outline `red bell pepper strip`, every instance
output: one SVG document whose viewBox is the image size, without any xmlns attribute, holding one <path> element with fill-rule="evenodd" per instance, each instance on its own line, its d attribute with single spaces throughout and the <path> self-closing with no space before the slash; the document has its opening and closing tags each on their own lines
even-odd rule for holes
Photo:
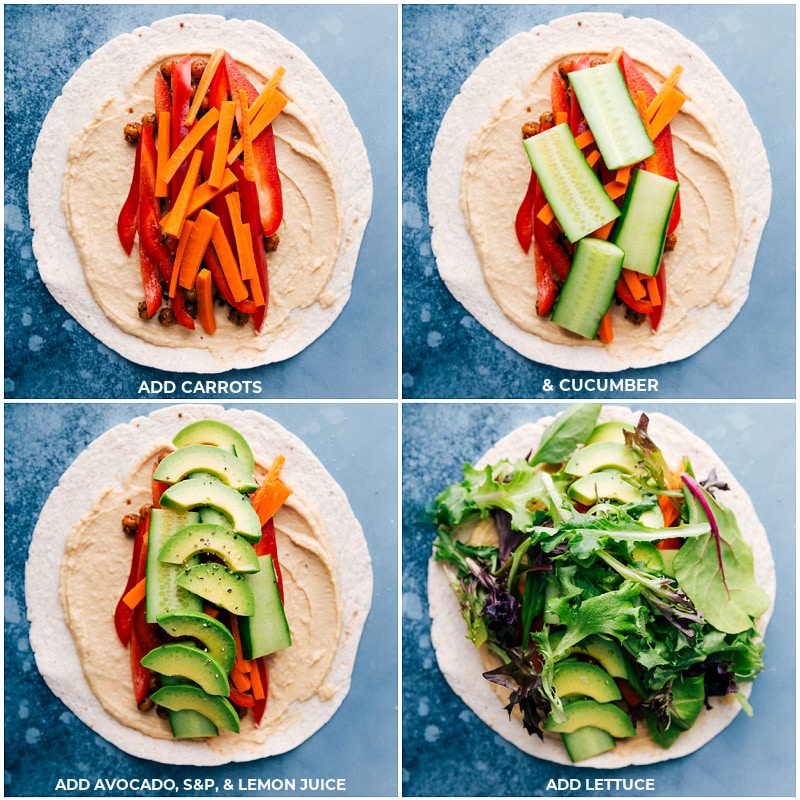
<svg viewBox="0 0 800 800">
<path fill-rule="evenodd" d="M 171 111 L 171 144 L 173 151 L 188 134 L 186 122 L 191 102 L 191 69 L 192 55 L 187 55 L 177 62 L 173 62 L 171 73 L 172 104 Z M 170 201 L 174 203 L 188 168 L 188 161 L 183 163 L 170 183 Z"/>
<path fill-rule="evenodd" d="M 169 87 L 160 70 L 155 73 L 154 90 L 154 108 L 156 114 L 163 112 L 171 112 L 172 108 L 172 102 Z"/>
<path fill-rule="evenodd" d="M 653 141 L 656 151 L 654 156 L 657 166 L 658 175 L 678 181 L 674 160 L 673 142 L 669 124 Z M 635 99 L 639 91 L 642 91 L 648 104 L 654 99 L 657 93 L 654 88 L 640 71 L 628 54 L 623 51 L 619 63 L 631 96 Z M 673 233 L 679 222 L 681 213 L 680 206 L 680 192 L 678 192 L 667 229 L 668 234 Z"/>
<path fill-rule="evenodd" d="M 161 307 L 163 299 L 163 290 L 159 275 L 158 266 L 142 246 L 140 245 L 139 250 L 140 266 L 145 306 L 147 317 L 150 318 L 156 314 Z"/>
<path fill-rule="evenodd" d="M 241 200 L 242 213 L 244 222 L 249 223 L 257 271 L 265 304 L 257 309 L 253 316 L 253 322 L 256 330 L 260 331 L 266 316 L 269 300 L 269 280 L 264 242 L 259 222 L 259 197 L 255 184 L 245 178 L 243 163 L 238 159 L 230 166 L 237 179 L 237 184 Z"/>
<path fill-rule="evenodd" d="M 148 530 L 149 512 L 141 517 L 134 538 L 130 570 L 125 588 L 115 610 L 114 618 L 115 628 L 119 639 L 124 646 L 128 646 L 131 636 L 132 618 L 133 614 L 132 609 L 121 599 L 137 584 L 141 552 L 144 542 L 145 534 Z"/>
<path fill-rule="evenodd" d="M 565 113 L 569 118 L 569 100 L 564 82 L 557 70 L 554 70 L 551 80 L 551 105 L 554 116 L 559 113 Z"/>
<path fill-rule="evenodd" d="M 142 137 L 137 140 L 133 174 L 128 194 L 118 217 L 117 226 L 118 238 L 127 255 L 131 254 L 136 235 L 138 214 L 139 198 L 140 168 Z"/>
<path fill-rule="evenodd" d="M 536 192 L 537 180 L 535 172 L 532 169 L 526 193 L 518 209 L 515 221 L 515 228 L 517 239 L 524 252 L 528 254 L 533 236 L 533 204 Z"/>
<path fill-rule="evenodd" d="M 256 183 L 261 225 L 265 236 L 270 236 L 276 232 L 281 222 L 283 213 L 282 190 L 275 152 L 274 137 L 271 124 L 253 140 L 253 151 L 256 173 Z M 230 90 L 232 97 L 238 97 L 240 90 L 244 89 L 247 95 L 248 104 L 252 104 L 258 96 L 257 90 L 241 71 L 232 58 L 226 52 L 225 63 Z"/>
<path fill-rule="evenodd" d="M 223 102 L 229 99 L 230 95 L 229 84 L 224 59 L 217 68 L 210 84 L 208 92 L 209 106 L 220 110 Z"/>
<path fill-rule="evenodd" d="M 264 692 L 264 699 L 255 700 L 253 708 L 253 712 L 255 723 L 259 724 L 266 709 L 269 686 L 269 670 L 266 657 L 263 656 L 255 659 L 254 665 L 258 670 Z"/>
<path fill-rule="evenodd" d="M 576 137 L 588 129 L 588 125 L 582 113 L 577 97 L 573 91 L 570 96 L 569 103 L 569 124 L 572 134 Z M 576 62 L 573 62 L 569 70 L 570 72 L 590 68 L 591 60 L 589 55 L 585 55 Z"/>
<path fill-rule="evenodd" d="M 651 324 L 653 330 L 656 331 L 661 321 L 665 305 L 667 288 L 666 281 L 666 271 L 663 259 L 656 275 L 656 285 L 660 296 L 661 302 L 658 306 L 654 306 L 652 312 L 649 316 Z"/>
<path fill-rule="evenodd" d="M 130 639 L 130 654 L 131 672 L 133 687 L 136 703 L 138 704 L 142 702 L 146 699 L 150 685 L 151 679 L 151 671 L 143 667 L 140 663 L 146 652 L 138 639 L 137 632 L 133 630 Z"/>
<path fill-rule="evenodd" d="M 280 597 L 282 602 L 284 601 L 284 593 L 281 569 L 277 549 L 277 545 L 273 519 L 272 516 L 262 527 L 262 533 L 261 538 L 253 545 L 257 556 L 271 555 L 274 566 L 277 580 Z"/>
<path fill-rule="evenodd" d="M 551 309 L 555 300 L 555 286 L 553 276 L 553 269 L 551 264 L 538 245 L 534 245 L 534 259 L 537 294 L 536 307 L 538 316 L 545 316 Z"/>
</svg>

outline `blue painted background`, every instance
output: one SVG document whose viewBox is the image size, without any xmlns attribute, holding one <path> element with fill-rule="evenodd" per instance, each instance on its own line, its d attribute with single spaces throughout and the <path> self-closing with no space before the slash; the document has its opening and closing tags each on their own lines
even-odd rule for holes
<svg viewBox="0 0 800 800">
<path fill-rule="evenodd" d="M 563 410 L 559 404 L 405 404 L 403 410 L 403 648 L 403 794 L 409 796 L 584 796 L 585 792 L 545 792 L 549 778 L 596 777 L 654 778 L 656 791 L 641 794 L 680 797 L 795 796 L 795 410 L 793 404 L 675 404 L 643 407 L 671 415 L 707 441 L 748 492 L 769 537 L 777 569 L 777 597 L 775 611 L 766 635 L 765 670 L 756 680 L 751 697 L 754 717 L 741 714 L 716 738 L 692 755 L 660 764 L 607 771 L 557 765 L 528 756 L 494 733 L 452 692 L 441 675 L 430 643 L 427 598 L 427 566 L 435 529 L 425 522 L 424 508 L 449 484 L 462 480 L 462 463 L 473 462 L 500 438 L 525 422 Z M 591 792 L 591 796 L 610 796 L 635 793 Z"/>
<path fill-rule="evenodd" d="M 164 17 L 182 13 L 218 14 L 231 18 L 254 19 L 273 28 L 305 51 L 345 100 L 365 142 L 373 173 L 374 191 L 373 210 L 360 253 L 350 301 L 331 329 L 294 358 L 277 364 L 236 372 L 236 379 L 262 380 L 263 394 L 258 398 L 381 398 L 397 396 L 397 10 L 394 6 L 300 5 L 211 5 L 5 5 L 5 22 L 5 333 L 6 357 L 4 393 L 7 398 L 96 398 L 135 397 L 141 379 L 175 379 L 176 375 L 141 367 L 125 360 L 89 335 L 54 301 L 39 278 L 31 247 L 27 195 L 28 172 L 36 139 L 47 112 L 63 86 L 89 55 L 115 36 Z M 167 398 L 188 396 L 178 391 Z"/>
<path fill-rule="evenodd" d="M 314 778 L 345 778 L 344 796 L 395 796 L 397 792 L 397 482 L 397 410 L 395 404 L 361 404 L 239 405 L 263 412 L 303 439 L 343 488 L 364 531 L 372 559 L 374 578 L 373 601 L 358 653 L 350 692 L 333 718 L 306 742 L 289 753 L 258 761 L 211 768 L 163 765 L 129 756 L 94 734 L 52 694 L 38 673 L 29 644 L 24 595 L 24 564 L 37 515 L 63 472 L 91 441 L 114 425 L 151 412 L 154 404 L 14 404 L 5 406 L 5 432 L 5 796 L 88 796 L 53 791 L 59 778 L 123 778 L 215 779 L 221 787 L 224 779 L 274 778 Z M 91 792 L 91 796 L 133 795 L 137 792 Z M 252 794 L 287 795 L 283 791 Z M 347 553 L 338 554 L 346 565 Z"/>
<path fill-rule="evenodd" d="M 403 396 L 409 398 L 550 398 L 587 397 L 587 392 L 544 391 L 544 380 L 585 375 L 532 363 L 489 333 L 454 300 L 439 277 L 431 250 L 426 199 L 427 170 L 436 133 L 449 104 L 467 78 L 490 51 L 515 34 L 564 15 L 589 9 L 660 19 L 703 48 L 744 99 L 763 139 L 772 170 L 773 190 L 772 212 L 762 239 L 748 301 L 730 327 L 706 348 L 684 361 L 643 370 L 630 370 L 618 374 L 659 379 L 658 398 L 793 398 L 795 379 L 795 5 L 521 5 L 416 5 L 403 7 L 403 86 Z M 626 397 L 647 397 L 647 393 L 633 392 Z"/>
</svg>

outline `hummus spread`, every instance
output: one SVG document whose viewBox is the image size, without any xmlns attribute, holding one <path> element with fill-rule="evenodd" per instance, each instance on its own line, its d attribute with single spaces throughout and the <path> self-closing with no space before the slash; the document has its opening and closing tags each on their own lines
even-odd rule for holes
<svg viewBox="0 0 800 800">
<path fill-rule="evenodd" d="M 521 750 L 542 759 L 572 766 L 560 737 L 545 733 L 544 742 L 526 732 L 518 717 L 510 720 L 506 708 L 508 690 L 484 679 L 481 673 L 500 665 L 497 659 L 486 647 L 476 648 L 464 634 L 464 620 L 450 584 L 452 578 L 442 564 L 431 558 L 428 571 L 429 610 L 432 621 L 431 636 L 440 669 L 451 687 L 482 721 Z M 729 486 L 724 503 L 734 513 L 743 536 L 752 549 L 756 581 L 770 596 L 770 607 L 755 623 L 763 636 L 769 622 L 775 602 L 776 580 L 774 563 L 767 535 L 745 490 L 727 469 L 718 455 L 701 439 L 678 422 L 662 414 L 647 411 L 649 433 L 661 450 L 667 463 L 676 464 L 685 454 L 698 474 L 708 474 L 714 469 L 718 479 Z M 712 698 L 713 710 L 703 714 L 689 731 L 681 735 L 672 747 L 665 749 L 657 745 L 640 725 L 635 737 L 618 741 L 614 750 L 580 763 L 581 767 L 616 769 L 635 764 L 649 764 L 681 757 L 698 749 L 727 727 L 741 709 L 741 704 L 731 695 Z M 554 417 L 547 417 L 512 431 L 480 458 L 475 467 L 480 469 L 505 459 L 524 458 L 537 448 L 543 433 Z M 456 533 L 458 538 L 479 545 L 497 543 L 497 533 L 493 521 L 488 519 L 475 523 L 465 523 Z M 601 412 L 599 421 L 618 420 L 636 424 L 641 412 L 607 405 Z M 741 684 L 741 691 L 748 697 L 753 684 Z"/>
<path fill-rule="evenodd" d="M 92 510 L 73 527 L 66 541 L 60 581 L 60 600 L 89 686 L 107 712 L 128 727 L 152 737 L 173 740 L 168 722 L 153 712 L 138 711 L 130 678 L 130 651 L 121 644 L 114 629 L 114 611 L 129 572 L 132 541 L 121 532 L 121 516 L 151 501 L 149 490 L 152 466 L 160 451 L 154 449 L 126 479 L 121 488 L 105 493 Z M 284 605 L 292 636 L 292 645 L 269 657 L 270 678 L 267 711 L 258 727 L 249 713 L 241 722 L 240 734 L 221 731 L 219 736 L 205 740 L 209 748 L 224 750 L 232 745 L 242 750 L 258 746 L 280 731 L 290 729 L 297 719 L 299 705 L 313 699 L 325 703 L 332 695 L 327 679 L 342 627 L 342 612 L 336 577 L 336 559 L 323 522 L 314 508 L 303 498 L 293 494 L 275 516 L 276 537 L 280 554 L 285 596 Z M 264 478 L 265 468 L 256 477 Z"/>
<path fill-rule="evenodd" d="M 289 336 L 297 326 L 303 310 L 322 301 L 333 272 L 342 237 L 342 220 L 336 190 L 336 163 L 312 110 L 303 108 L 300 101 L 290 102 L 273 124 L 284 202 L 284 218 L 278 231 L 280 246 L 268 255 L 270 294 L 266 319 L 261 332 L 256 333 L 252 324 L 236 325 L 217 307 L 217 331 L 210 336 L 198 324 L 193 331 L 177 324 L 164 328 L 155 317 L 142 321 L 136 309 L 143 296 L 137 243 L 129 257 L 123 250 L 116 233 L 116 220 L 130 186 L 135 148 L 124 140 L 122 133 L 125 124 L 153 111 L 152 86 L 161 61 L 181 59 L 187 53 L 173 53 L 152 59 L 130 82 L 125 96 L 110 98 L 71 142 L 62 189 L 62 208 L 82 263 L 88 287 L 103 312 L 116 326 L 157 346 L 197 347 L 219 352 L 222 360 L 264 350 L 273 339 Z M 237 59 L 239 65 L 259 90 L 269 79 Z M 210 53 L 197 53 L 198 57 L 208 57 Z"/>
<path fill-rule="evenodd" d="M 572 369 L 613 370 L 664 363 L 693 354 L 726 328 L 745 301 L 760 234 L 768 214 L 770 202 L 769 168 L 760 138 L 740 97 L 701 50 L 670 28 L 653 20 L 625 19 L 615 14 L 591 13 L 566 17 L 516 36 L 491 53 L 466 82 L 444 120 L 434 149 L 428 186 L 434 246 L 440 273 L 451 292 L 487 327 L 522 354 L 541 362 Z M 624 319 L 624 307 L 612 303 L 614 341 L 607 345 L 573 335 L 536 313 L 536 287 L 532 253 L 525 254 L 516 240 L 514 219 L 530 178 L 530 165 L 522 145 L 521 125 L 550 109 L 550 78 L 561 60 L 586 54 L 603 55 L 621 44 L 657 90 L 676 65 L 684 66 L 678 87 L 689 98 L 671 124 L 682 211 L 675 250 L 665 254 L 666 304 L 657 333 L 647 321 L 637 326 Z M 459 176 L 445 179 L 443 159 L 464 164 Z M 755 174 L 768 176 L 765 186 L 752 179 Z"/>
<path fill-rule="evenodd" d="M 261 23 L 204 15 L 183 15 L 164 19 L 113 39 L 92 55 L 67 83 L 45 119 L 34 154 L 29 184 L 33 246 L 42 278 L 56 300 L 99 340 L 133 362 L 162 369 L 212 373 L 256 366 L 289 358 L 304 349 L 334 323 L 349 299 L 358 252 L 370 214 L 372 198 L 371 170 L 363 142 L 343 100 L 303 51 Z M 260 91 L 278 65 L 287 68 L 280 86 L 291 100 L 273 124 L 284 206 L 278 250 L 267 254 L 270 294 L 266 320 L 258 334 L 250 321 L 241 328 L 228 320 L 226 311 L 216 308 L 217 331 L 209 337 L 198 324 L 194 331 L 139 318 L 137 307 L 143 296 L 137 242 L 128 257 L 117 239 L 116 224 L 133 176 L 134 148 L 123 140 L 123 125 L 153 111 L 153 77 L 162 61 L 191 53 L 206 58 L 216 47 L 226 49 Z"/>
</svg>

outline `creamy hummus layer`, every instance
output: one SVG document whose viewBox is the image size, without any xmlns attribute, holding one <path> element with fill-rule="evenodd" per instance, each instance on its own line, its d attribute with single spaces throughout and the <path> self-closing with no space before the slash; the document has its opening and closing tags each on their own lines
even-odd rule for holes
<svg viewBox="0 0 800 800">
<path fill-rule="evenodd" d="M 530 177 L 530 165 L 522 145 L 521 125 L 550 109 L 550 80 L 560 60 L 577 55 L 566 48 L 544 63 L 541 59 L 519 93 L 499 99 L 493 115 L 471 136 L 461 178 L 461 207 L 489 291 L 504 314 L 521 329 L 556 344 L 577 343 L 605 348 L 612 357 L 629 358 L 632 351 L 661 351 L 675 336 L 690 337 L 709 307 L 724 308 L 734 300 L 724 288 L 736 256 L 741 224 L 734 196 L 735 166 L 714 123 L 716 110 L 698 105 L 690 97 L 671 125 L 682 210 L 675 250 L 666 254 L 667 300 L 659 329 L 655 335 L 648 320 L 637 326 L 624 319 L 624 307 L 613 305 L 614 341 L 609 345 L 578 338 L 536 313 L 536 286 L 532 252 L 526 255 L 517 241 L 513 221 Z M 629 52 L 654 86 L 659 87 L 668 76 L 658 73 L 633 45 Z"/>
<path fill-rule="evenodd" d="M 122 490 L 107 491 L 68 535 L 60 576 L 60 599 L 87 683 L 106 711 L 125 726 L 155 738 L 172 739 L 168 724 L 153 711 L 141 712 L 137 708 L 132 689 L 129 651 L 119 643 L 113 623 L 114 611 L 128 575 L 132 543 L 121 531 L 120 522 L 123 515 L 150 501 L 148 490 L 152 465 L 158 451 L 154 450 L 125 480 Z M 274 518 L 284 583 L 286 613 L 292 636 L 292 646 L 269 657 L 270 676 L 267 709 L 260 726 L 256 727 L 250 714 L 241 721 L 241 734 L 224 733 L 206 741 L 210 749 L 229 750 L 233 742 L 239 753 L 256 749 L 276 733 L 288 730 L 298 721 L 301 705 L 309 701 L 329 703 L 333 695 L 329 675 L 343 627 L 343 616 L 336 576 L 336 560 L 325 526 L 316 509 L 302 497 L 294 493 Z"/>
<path fill-rule="evenodd" d="M 133 169 L 134 149 L 121 135 L 125 124 L 153 110 L 152 86 L 160 62 L 186 54 L 156 54 L 129 83 L 125 96 L 112 98 L 103 103 L 95 117 L 71 140 L 62 188 L 62 207 L 81 261 L 89 289 L 105 315 L 122 330 L 158 346 L 203 348 L 224 362 L 269 349 L 271 342 L 291 336 L 299 325 L 304 310 L 316 305 L 326 309 L 335 302 L 336 292 L 329 289 L 342 239 L 342 215 L 336 191 L 336 165 L 314 110 L 292 100 L 273 125 L 284 203 L 284 219 L 279 229 L 280 245 L 276 251 L 267 254 L 270 290 L 267 318 L 261 332 L 257 335 L 251 322 L 239 327 L 227 319 L 227 310 L 216 307 L 217 331 L 209 337 L 198 324 L 193 332 L 178 325 L 163 327 L 156 318 L 140 320 L 137 304 L 143 299 L 137 242 L 130 257 L 125 254 L 116 235 L 116 219 L 127 194 Z M 268 78 L 232 53 L 259 90 Z"/>
</svg>

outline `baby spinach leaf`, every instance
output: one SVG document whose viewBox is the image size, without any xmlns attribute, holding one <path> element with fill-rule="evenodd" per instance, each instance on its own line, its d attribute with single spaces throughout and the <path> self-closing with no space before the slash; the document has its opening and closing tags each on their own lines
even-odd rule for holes
<svg viewBox="0 0 800 800">
<path fill-rule="evenodd" d="M 544 431 L 539 447 L 531 461 L 532 464 L 544 463 L 559 464 L 568 458 L 579 444 L 583 444 L 591 434 L 596 424 L 602 405 L 596 403 L 575 405 L 558 416 Z"/>
</svg>

